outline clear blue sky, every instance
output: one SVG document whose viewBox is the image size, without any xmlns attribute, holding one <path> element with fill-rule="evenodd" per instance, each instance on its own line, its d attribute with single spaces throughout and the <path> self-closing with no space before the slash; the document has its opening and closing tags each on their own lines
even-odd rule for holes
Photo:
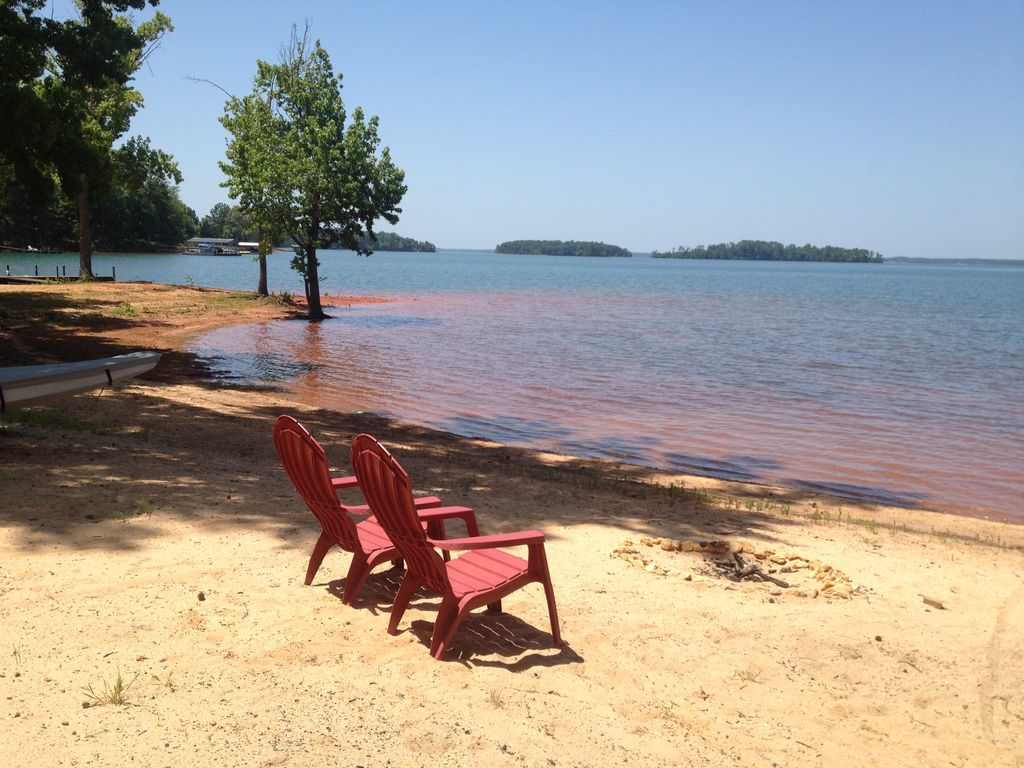
<svg viewBox="0 0 1024 768">
<path fill-rule="evenodd" d="M 249 92 L 257 57 L 275 61 L 292 25 L 308 19 L 343 77 L 345 104 L 381 116 L 381 133 L 409 184 L 397 232 L 446 247 L 492 247 L 502 240 L 524 238 L 601 240 L 641 251 L 749 238 L 870 248 L 887 256 L 1024 258 L 1024 1 L 806 2 L 396 2 L 215 0 L 164 0 L 159 7 L 176 26 L 136 81 L 146 100 L 131 129 L 175 156 L 185 177 L 181 196 L 201 216 L 227 197 L 218 167 L 227 137 L 217 120 L 225 98 L 220 91 L 185 77 L 209 78 L 236 95 Z"/>
</svg>

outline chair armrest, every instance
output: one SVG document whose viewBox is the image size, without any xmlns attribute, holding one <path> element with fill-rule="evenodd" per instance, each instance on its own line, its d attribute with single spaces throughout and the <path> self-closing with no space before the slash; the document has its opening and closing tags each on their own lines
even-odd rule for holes
<svg viewBox="0 0 1024 768">
<path fill-rule="evenodd" d="M 506 534 L 499 534 L 458 539 L 437 540 L 429 539 L 430 543 L 439 549 L 448 551 L 455 550 L 489 549 L 509 546 L 542 544 L 545 540 L 542 532 L 535 530 L 528 530 Z"/>
<path fill-rule="evenodd" d="M 356 476 L 345 476 L 341 477 L 331 477 L 331 486 L 336 490 L 346 489 L 358 487 L 358 482 Z"/>
<path fill-rule="evenodd" d="M 417 512 L 423 518 L 421 510 L 437 508 L 441 504 L 441 500 L 436 497 L 431 497 L 427 496 L 415 500 Z M 364 504 L 360 505 L 351 505 L 343 504 L 344 509 L 351 515 L 370 515 L 371 511 L 369 505 Z M 458 516 L 454 514 L 452 516 Z"/>
<path fill-rule="evenodd" d="M 417 506 L 417 516 L 421 522 L 428 522 L 436 520 L 441 520 L 453 518 L 459 518 L 464 519 L 468 517 L 476 517 L 473 509 L 467 507 L 457 506 L 439 506 L 434 508 L 424 509 Z"/>
</svg>

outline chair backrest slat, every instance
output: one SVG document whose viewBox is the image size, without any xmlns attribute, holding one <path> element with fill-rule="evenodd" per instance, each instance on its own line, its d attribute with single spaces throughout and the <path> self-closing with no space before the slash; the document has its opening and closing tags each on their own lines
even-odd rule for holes
<svg viewBox="0 0 1024 768">
<path fill-rule="evenodd" d="M 425 582 L 428 589 L 441 594 L 451 591 L 443 559 L 427 541 L 425 533 L 417 515 L 409 476 L 393 456 L 373 437 L 361 433 L 352 442 L 352 463 L 362 491 L 373 514 L 405 560 L 407 569 Z"/>
<path fill-rule="evenodd" d="M 324 449 L 300 423 L 290 416 L 282 415 L 275 422 L 273 433 L 274 443 L 285 471 L 299 494 L 320 523 L 324 531 L 333 537 L 343 549 L 355 553 L 359 545 L 355 525 L 340 502 L 331 483 L 330 468 Z"/>
</svg>

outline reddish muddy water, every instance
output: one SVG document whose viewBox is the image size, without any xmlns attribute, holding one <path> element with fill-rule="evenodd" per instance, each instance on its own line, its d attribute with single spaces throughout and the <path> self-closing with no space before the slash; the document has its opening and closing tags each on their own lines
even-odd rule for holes
<svg viewBox="0 0 1024 768">
<path fill-rule="evenodd" d="M 1024 522 L 1024 384 L 1017 342 L 979 315 L 954 323 L 924 302 L 891 302 L 840 293 L 825 300 L 809 291 L 781 298 L 770 291 L 750 291 L 738 298 L 727 291 L 624 290 L 605 287 L 427 293 L 385 304 L 335 309 L 333 319 L 319 324 L 292 321 L 224 329 L 203 338 L 196 347 L 226 375 L 247 380 L 285 382 L 303 402 L 332 409 L 374 411 L 453 432 L 577 455 L 595 456 L 732 479 L 775 482 L 847 496 Z"/>
</svg>

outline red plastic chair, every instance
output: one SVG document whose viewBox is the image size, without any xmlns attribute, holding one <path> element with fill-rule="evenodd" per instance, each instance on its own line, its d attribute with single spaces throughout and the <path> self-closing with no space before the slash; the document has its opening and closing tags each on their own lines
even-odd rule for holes
<svg viewBox="0 0 1024 768">
<path fill-rule="evenodd" d="M 360 434 L 352 442 L 352 463 L 361 488 L 375 517 L 405 560 L 407 569 L 392 608 L 388 631 L 394 633 L 415 591 L 422 586 L 443 598 L 433 631 L 430 652 L 439 661 L 467 612 L 486 604 L 492 612 L 501 610 L 501 598 L 532 582 L 540 582 L 545 590 L 554 646 L 562 645 L 553 590 L 546 559 L 543 533 L 535 530 L 460 539 L 438 540 L 427 535 L 418 521 L 408 475 L 390 453 L 371 436 Z M 499 547 L 528 546 L 528 561 L 504 552 Z M 438 548 L 444 552 L 468 550 L 465 554 L 446 562 L 438 552 Z"/>
<path fill-rule="evenodd" d="M 310 558 L 304 584 L 311 584 L 327 552 L 335 545 L 354 554 L 346 578 L 342 599 L 345 604 L 352 603 L 372 569 L 382 562 L 397 561 L 400 556 L 387 535 L 373 517 L 355 523 L 353 515 L 369 514 L 369 506 L 351 506 L 341 503 L 335 491 L 340 487 L 353 487 L 356 483 L 340 484 L 348 478 L 331 478 L 325 451 L 306 429 L 291 416 L 282 415 L 275 422 L 273 430 L 274 443 L 285 470 L 294 486 L 321 525 L 321 532 Z M 429 496 L 415 500 L 416 514 L 421 524 L 425 524 L 434 536 L 445 538 L 444 519 L 462 519 L 470 536 L 479 534 L 473 510 L 463 507 L 440 507 L 440 498 Z"/>
</svg>

